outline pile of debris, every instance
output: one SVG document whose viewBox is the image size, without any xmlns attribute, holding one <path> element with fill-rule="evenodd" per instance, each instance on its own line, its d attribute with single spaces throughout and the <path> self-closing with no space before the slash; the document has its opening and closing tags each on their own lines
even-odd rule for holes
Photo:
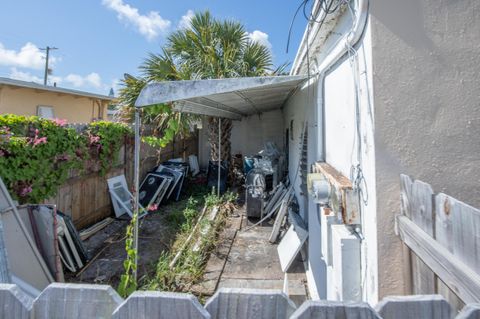
<svg viewBox="0 0 480 319">
<path fill-rule="evenodd" d="M 285 273 L 288 269 L 301 249 L 308 236 L 308 233 L 306 225 L 299 213 L 299 208 L 298 203 L 294 195 L 293 185 L 285 175 L 283 168 L 284 162 L 284 155 L 279 150 L 274 143 L 267 143 L 264 148 L 259 154 L 252 157 L 245 157 L 244 168 L 244 172 L 246 176 L 245 189 L 246 215 L 249 219 L 255 218 L 260 220 L 243 231 L 247 231 L 267 221 L 273 222 L 272 232 L 269 238 L 270 244 L 275 244 L 281 238 L 278 248 L 278 252 L 282 269 Z"/>
<path fill-rule="evenodd" d="M 156 210 L 158 206 L 166 202 L 170 199 L 178 201 L 182 192 L 184 181 L 190 170 L 193 177 L 199 173 L 199 167 L 197 158 L 194 154 L 189 157 L 189 163 L 185 162 L 180 158 L 166 161 L 147 174 L 140 186 L 139 192 L 140 218 L 144 217 L 151 210 Z M 124 174 L 108 179 L 108 185 L 116 217 L 120 218 L 126 214 L 131 218 L 133 215 L 133 195 L 130 193 Z"/>
<path fill-rule="evenodd" d="M 65 271 L 76 273 L 83 270 L 95 257 L 91 258 L 85 248 L 83 241 L 113 222 L 113 218 L 107 218 L 88 228 L 78 232 L 69 216 L 57 210 L 55 205 L 18 205 L 11 197 L 0 177 L 0 282 L 7 283 L 15 283 L 31 296 L 35 297 L 52 282 L 65 282 Z M 193 155 L 189 159 L 189 163 L 184 162 L 180 159 L 175 159 L 164 162 L 147 175 L 140 188 L 139 201 L 143 209 L 141 217 L 146 215 L 150 207 L 160 205 L 170 199 L 179 201 L 185 179 L 189 172 L 195 177 L 199 172 L 197 157 Z M 108 180 L 108 185 L 116 218 L 133 217 L 132 201 L 133 197 L 128 188 L 124 174 Z"/>
<path fill-rule="evenodd" d="M 0 267 L 2 275 L 1 282 L 14 283 L 20 287 L 28 294 L 35 298 L 49 284 L 56 281 L 63 282 L 64 278 L 63 266 L 70 271 L 74 272 L 83 267 L 88 262 L 89 257 L 78 233 L 70 217 L 56 210 L 54 205 L 18 205 L 14 202 L 0 177 Z"/>
</svg>

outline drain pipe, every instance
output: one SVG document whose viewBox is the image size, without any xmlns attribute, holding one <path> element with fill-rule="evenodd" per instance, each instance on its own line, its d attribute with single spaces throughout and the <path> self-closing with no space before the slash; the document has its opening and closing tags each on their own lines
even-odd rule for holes
<svg viewBox="0 0 480 319">
<path fill-rule="evenodd" d="M 316 73 L 318 75 L 319 85 L 322 91 L 319 95 L 319 103 L 322 107 L 322 117 L 320 122 L 322 122 L 322 129 L 325 130 L 324 101 L 324 92 L 325 78 L 328 71 L 341 59 L 348 53 L 349 48 L 354 47 L 360 40 L 367 24 L 369 5 L 369 0 L 356 0 L 355 13 L 356 17 L 351 30 L 342 38 L 321 63 Z M 322 137 L 323 137 L 321 157 L 321 161 L 325 161 L 325 135 L 323 132 Z"/>
</svg>

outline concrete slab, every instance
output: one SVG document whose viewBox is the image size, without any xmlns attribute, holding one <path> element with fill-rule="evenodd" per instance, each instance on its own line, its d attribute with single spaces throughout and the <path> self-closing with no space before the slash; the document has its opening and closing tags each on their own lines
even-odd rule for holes
<svg viewBox="0 0 480 319">
<path fill-rule="evenodd" d="M 222 272 L 219 280 L 217 290 L 221 288 L 240 288 L 263 289 L 283 289 L 284 279 L 284 274 L 281 269 L 277 251 L 277 245 L 269 243 L 269 237 L 272 231 L 272 227 L 269 223 L 265 223 L 245 232 L 243 230 L 252 225 L 254 221 L 248 221 L 245 216 L 242 216 L 241 230 L 238 231 L 232 244 Z M 297 258 L 288 272 L 289 286 L 289 296 L 298 306 L 307 299 L 306 279 L 302 261 Z M 207 272 L 209 268 L 207 265 Z"/>
<path fill-rule="evenodd" d="M 218 289 L 223 288 L 238 288 L 261 289 L 270 289 L 283 290 L 284 280 L 267 280 L 259 279 L 261 280 L 243 279 L 229 279 L 225 278 L 220 281 Z M 305 285 L 302 281 L 298 280 L 289 280 L 289 295 L 305 296 Z"/>
<path fill-rule="evenodd" d="M 222 277 L 222 278 L 230 278 L 269 279 L 267 280 L 283 279 L 283 273 L 281 270 L 277 255 L 276 246 L 268 243 L 269 231 L 261 229 L 253 229 L 247 232 L 242 232 L 238 233 L 230 252 Z"/>
</svg>

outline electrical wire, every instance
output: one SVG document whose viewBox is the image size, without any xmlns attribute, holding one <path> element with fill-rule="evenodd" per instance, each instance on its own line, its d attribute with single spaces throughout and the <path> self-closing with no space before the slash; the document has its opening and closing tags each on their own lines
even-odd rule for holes
<svg viewBox="0 0 480 319">
<path fill-rule="evenodd" d="M 316 20 L 313 10 L 314 8 L 315 2 L 314 0 L 311 6 L 309 11 L 308 8 L 308 3 L 312 0 L 303 0 L 299 5 L 296 10 L 292 18 L 289 29 L 287 38 L 286 53 L 288 53 L 291 38 L 291 34 L 293 29 L 293 25 L 299 12 L 302 8 L 303 15 L 306 20 L 310 24 L 315 23 L 319 23 L 321 28 L 325 20 L 327 15 L 335 13 L 342 5 L 348 2 L 348 0 L 320 0 L 320 5 L 324 14 L 321 20 Z M 335 3 L 335 6 L 332 5 Z M 307 12 L 310 11 L 310 13 Z M 307 40 L 308 43 L 308 37 Z"/>
</svg>

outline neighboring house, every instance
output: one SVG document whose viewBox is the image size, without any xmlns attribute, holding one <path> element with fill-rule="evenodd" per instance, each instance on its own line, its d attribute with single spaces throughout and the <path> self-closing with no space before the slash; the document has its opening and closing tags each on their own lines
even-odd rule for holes
<svg viewBox="0 0 480 319">
<path fill-rule="evenodd" d="M 234 120 L 231 141 L 232 152 L 250 156 L 263 148 L 264 142 L 273 140 L 287 152 L 289 179 L 293 184 L 301 215 L 308 226 L 308 239 L 304 253 L 309 291 L 313 299 L 368 301 L 373 305 L 385 296 L 408 294 L 404 273 L 407 267 L 401 242 L 394 232 L 395 217 L 400 211 L 400 174 L 406 174 L 430 183 L 434 187 L 474 206 L 480 206 L 480 141 L 480 2 L 476 0 L 454 1 L 351 0 L 326 14 L 321 1 L 316 1 L 313 10 L 314 19 L 308 25 L 289 76 L 275 77 L 165 82 L 150 84 L 142 92 L 135 105 L 141 107 L 175 100 L 177 110 Z M 356 207 L 353 225 L 347 225 L 335 203 L 336 196 L 330 196 L 331 212 L 315 202 L 305 187 L 306 177 L 315 163 L 327 163 L 354 186 L 359 196 L 344 204 L 348 207 Z M 201 130 L 199 138 L 199 159 L 203 166 L 207 165 L 209 148 L 207 130 Z M 305 140 L 308 147 L 300 147 Z"/>
<path fill-rule="evenodd" d="M 36 115 L 41 117 L 66 119 L 69 123 L 85 123 L 101 119 L 106 119 L 107 111 L 107 107 L 113 98 L 108 96 L 86 92 L 50 86 L 46 86 L 35 83 L 0 77 L 0 113 L 4 114 L 8 113 L 31 116 Z"/>
</svg>

